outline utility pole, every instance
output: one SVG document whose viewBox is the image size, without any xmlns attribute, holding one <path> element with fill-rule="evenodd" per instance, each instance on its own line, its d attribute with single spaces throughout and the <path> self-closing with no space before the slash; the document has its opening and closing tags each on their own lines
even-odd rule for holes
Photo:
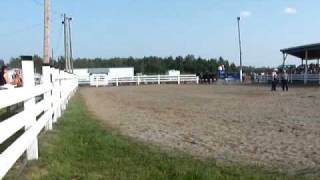
<svg viewBox="0 0 320 180">
<path fill-rule="evenodd" d="M 70 21 L 73 19 L 68 17 L 64 13 L 64 21 L 62 22 L 64 25 L 64 41 L 65 59 L 65 69 L 66 71 L 71 73 L 73 72 L 72 55 L 72 51 L 71 36 L 71 32 Z"/>
<path fill-rule="evenodd" d="M 49 0 L 44 0 L 44 48 L 43 46 L 44 62 L 46 64 L 50 64 L 49 49 Z"/>
<path fill-rule="evenodd" d="M 243 80 L 242 77 L 243 73 L 242 58 L 242 54 L 241 39 L 240 24 L 240 17 L 237 17 L 238 27 L 238 32 L 239 44 L 240 58 L 240 81 L 242 84 Z"/>
<path fill-rule="evenodd" d="M 64 56 L 65 62 L 65 69 L 68 73 L 70 68 L 69 63 L 69 51 L 68 36 L 68 22 L 66 14 L 64 14 L 64 19 L 62 23 L 64 24 L 64 44 L 65 58 Z"/>
<path fill-rule="evenodd" d="M 68 18 L 68 24 L 69 30 L 68 28 L 69 32 L 69 51 L 70 55 L 69 57 L 70 63 L 71 73 L 73 73 L 73 57 L 72 42 L 71 29 L 71 25 L 70 20 L 71 22 L 72 18 Z"/>
</svg>

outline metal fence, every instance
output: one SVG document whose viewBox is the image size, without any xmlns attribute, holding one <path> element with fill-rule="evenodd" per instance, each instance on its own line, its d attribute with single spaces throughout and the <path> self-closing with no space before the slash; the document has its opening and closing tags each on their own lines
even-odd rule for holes
<svg viewBox="0 0 320 180">
<path fill-rule="evenodd" d="M 289 74 L 288 77 L 288 81 L 292 83 L 296 81 L 311 82 L 318 82 L 320 85 L 320 74 L 306 74 L 308 75 L 302 74 Z M 256 77 L 255 82 L 260 83 L 266 83 L 272 81 L 272 75 L 259 75 L 261 76 L 257 76 L 257 79 Z"/>
</svg>

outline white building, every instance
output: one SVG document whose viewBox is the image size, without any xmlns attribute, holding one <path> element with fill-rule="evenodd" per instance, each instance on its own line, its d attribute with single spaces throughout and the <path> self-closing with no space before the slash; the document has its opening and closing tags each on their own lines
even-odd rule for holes
<svg viewBox="0 0 320 180">
<path fill-rule="evenodd" d="M 85 84 L 90 81 L 90 76 L 96 74 L 94 75 L 100 74 L 104 74 L 106 79 L 110 80 L 115 78 L 134 77 L 134 68 L 132 67 L 124 67 L 122 68 L 92 68 L 74 69 L 73 73 L 74 72 L 78 77 L 80 85 L 81 83 Z"/>
<path fill-rule="evenodd" d="M 109 68 L 108 77 L 110 79 L 116 78 L 129 77 L 133 77 L 134 75 L 134 68 L 132 67 L 129 67 L 125 68 Z"/>
<path fill-rule="evenodd" d="M 180 71 L 176 70 L 169 70 L 167 74 L 170 76 L 179 76 L 180 75 Z"/>
</svg>

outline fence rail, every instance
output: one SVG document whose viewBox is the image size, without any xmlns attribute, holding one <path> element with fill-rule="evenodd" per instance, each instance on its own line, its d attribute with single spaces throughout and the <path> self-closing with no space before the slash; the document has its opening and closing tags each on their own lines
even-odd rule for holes
<svg viewBox="0 0 320 180">
<path fill-rule="evenodd" d="M 140 76 L 126 77 L 112 78 L 108 78 L 108 76 L 104 74 L 94 74 L 89 77 L 79 76 L 78 77 L 79 84 L 88 84 L 91 86 L 97 86 L 95 87 L 113 85 L 118 86 L 122 84 L 127 84 L 129 83 L 137 85 L 146 84 L 150 84 L 150 83 L 154 84 L 169 83 L 175 83 L 179 84 L 188 82 L 195 83 L 199 84 L 199 79 L 200 78 L 195 75 L 180 75 L 176 76 L 162 75 L 146 75 Z"/>
<path fill-rule="evenodd" d="M 26 152 L 26 156 L 28 160 L 34 160 L 38 159 L 38 141 L 37 137 L 42 129 L 48 130 L 52 130 L 52 124 L 56 122 L 61 115 L 67 104 L 70 98 L 75 92 L 78 86 L 78 80 L 75 75 L 69 74 L 47 66 L 43 67 L 42 85 L 35 85 L 34 65 L 33 61 L 22 61 L 23 81 L 24 82 L 23 87 L 14 89 L 0 90 L 0 109 L 7 108 L 15 104 L 20 103 L 24 104 L 23 110 L 15 115 L 0 122 L 0 145 L 5 142 L 20 130 L 24 128 L 24 132 L 2 152 L 0 152 L 0 179 L 2 179 L 20 157 Z M 36 97 L 43 94 L 43 99 L 36 103 Z"/>
<path fill-rule="evenodd" d="M 314 82 L 319 82 L 320 85 L 320 74 L 306 74 L 308 75 L 300 74 L 289 74 L 288 77 L 288 81 L 290 82 L 297 81 Z M 261 76 L 256 76 L 258 77 L 254 80 L 259 83 L 264 83 L 268 82 L 272 80 L 272 75 L 259 75 Z"/>
</svg>

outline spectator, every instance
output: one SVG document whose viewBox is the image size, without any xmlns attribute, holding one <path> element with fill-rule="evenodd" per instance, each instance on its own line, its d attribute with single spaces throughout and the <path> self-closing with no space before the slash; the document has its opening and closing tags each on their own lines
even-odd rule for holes
<svg viewBox="0 0 320 180">
<path fill-rule="evenodd" d="M 282 88 L 284 92 L 285 90 L 288 91 L 288 75 L 286 71 L 284 70 L 282 74 L 281 78 Z"/>
<path fill-rule="evenodd" d="M 9 79 L 8 67 L 6 66 L 2 66 L 0 74 L 0 85 L 1 89 L 10 89 L 16 87 L 22 87 L 22 82 L 21 73 L 19 71 L 15 71 L 11 78 L 13 79 Z"/>
<path fill-rule="evenodd" d="M 276 91 L 276 88 L 278 84 L 278 80 L 279 81 L 277 73 L 274 73 L 272 79 L 272 86 L 271 91 Z"/>
<path fill-rule="evenodd" d="M 0 74 L 0 86 L 3 86 L 10 83 L 8 73 L 8 67 L 6 66 L 2 66 Z"/>
<path fill-rule="evenodd" d="M 17 87 L 22 87 L 22 79 L 19 73 L 16 72 L 13 76 L 12 78 L 13 80 L 12 84 L 13 82 L 13 86 L 14 85 Z"/>
<path fill-rule="evenodd" d="M 309 66 L 308 64 L 307 70 L 308 74 L 318 74 L 320 72 L 320 68 L 318 64 L 313 64 L 312 62 Z M 304 74 L 305 72 L 305 67 L 306 65 L 305 64 L 303 65 L 298 66 L 295 70 L 291 71 L 293 70 L 288 71 L 291 72 L 294 74 Z"/>
</svg>

